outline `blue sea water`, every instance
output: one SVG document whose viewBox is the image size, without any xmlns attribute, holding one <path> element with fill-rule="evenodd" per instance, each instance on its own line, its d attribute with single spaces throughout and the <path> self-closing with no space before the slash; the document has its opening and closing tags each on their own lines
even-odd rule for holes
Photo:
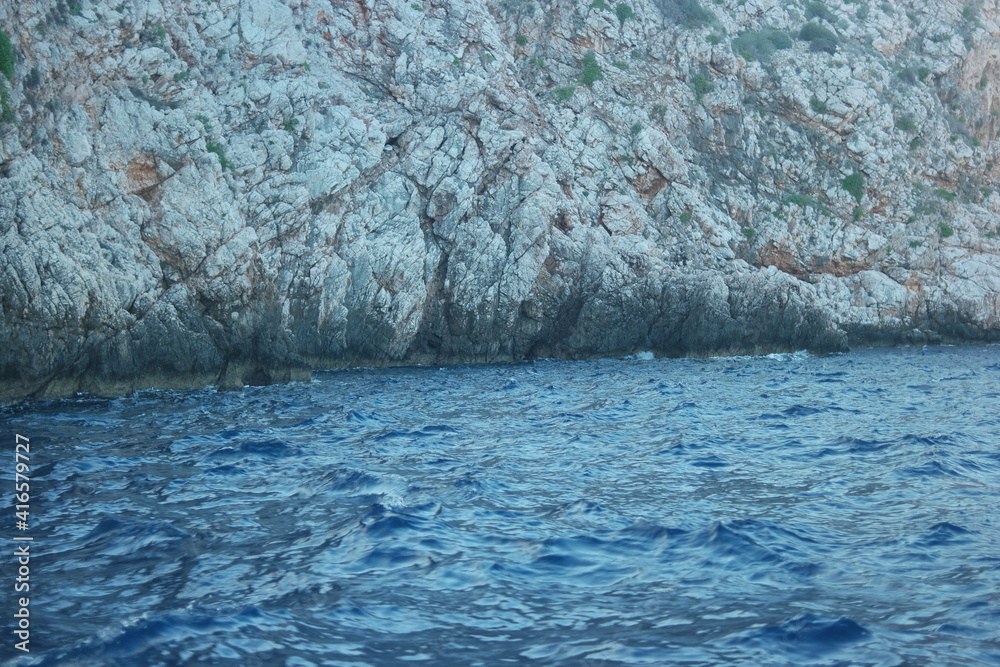
<svg viewBox="0 0 1000 667">
<path fill-rule="evenodd" d="M 310 384 L 249 388 L 242 392 L 152 391 L 114 400 L 79 398 L 0 410 L 12 460 L 15 432 L 31 437 L 31 655 L 15 657 L 10 592 L 0 650 L 13 664 L 62 665 L 824 665 L 1000 665 L 1000 346 L 865 350 L 822 358 L 801 354 L 699 360 L 633 359 L 319 372 Z M 11 554 L 15 529 L 12 505 L 0 518 Z M 0 556 L 4 589 L 13 588 L 13 555 Z"/>
</svg>

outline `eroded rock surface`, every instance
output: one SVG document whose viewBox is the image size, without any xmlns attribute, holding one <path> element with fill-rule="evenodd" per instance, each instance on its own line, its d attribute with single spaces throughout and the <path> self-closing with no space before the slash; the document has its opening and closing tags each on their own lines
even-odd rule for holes
<svg viewBox="0 0 1000 667">
<path fill-rule="evenodd" d="M 0 24 L 15 48 L 14 76 L 2 79 L 4 119 L 0 126 L 0 400 L 88 391 L 118 393 L 145 386 L 264 383 L 306 376 L 310 368 L 342 364 L 620 354 L 645 348 L 669 355 L 803 350 L 836 351 L 854 344 L 1000 340 L 1000 195 L 994 193 L 1000 106 L 1000 8 L 997 1 L 802 2 L 771 0 L 632 0 L 628 3 L 517 0 L 487 1 L 190 0 L 42 2 L 0 4 Z"/>
</svg>

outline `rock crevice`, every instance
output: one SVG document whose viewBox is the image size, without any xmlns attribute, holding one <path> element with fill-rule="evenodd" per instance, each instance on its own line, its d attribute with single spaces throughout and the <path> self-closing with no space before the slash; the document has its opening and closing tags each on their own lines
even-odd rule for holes
<svg viewBox="0 0 1000 667">
<path fill-rule="evenodd" d="M 309 369 L 336 365 L 595 356 L 649 350 L 668 355 L 744 354 L 785 350 L 842 351 L 851 345 L 1000 340 L 1000 202 L 994 170 L 1000 129 L 1000 7 L 995 3 L 893 1 L 879 4 L 779 2 L 775 0 L 638 0 L 612 4 L 533 0 L 326 3 L 313 0 L 236 0 L 213 4 L 179 0 L 133 4 L 92 0 L 67 5 L 25 0 L 0 7 L 0 28 L 12 37 L 11 76 L 0 78 L 0 401 L 87 391 L 116 395 L 138 387 L 263 384 L 308 376 Z"/>
</svg>

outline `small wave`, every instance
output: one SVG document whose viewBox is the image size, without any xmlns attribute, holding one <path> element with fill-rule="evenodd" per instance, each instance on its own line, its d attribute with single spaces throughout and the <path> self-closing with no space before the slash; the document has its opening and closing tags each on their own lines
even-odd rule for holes
<svg viewBox="0 0 1000 667">
<path fill-rule="evenodd" d="M 538 557 L 532 562 L 532 566 L 537 568 L 561 570 L 587 568 L 594 566 L 594 561 L 588 560 L 572 554 L 562 553 L 555 553 Z"/>
<path fill-rule="evenodd" d="M 722 468 L 727 467 L 731 464 L 723 458 L 715 455 L 709 455 L 711 456 L 701 457 L 690 461 L 689 464 L 696 467 L 709 468 Z"/>
<path fill-rule="evenodd" d="M 967 543 L 971 542 L 974 536 L 973 532 L 962 527 L 948 522 L 939 522 L 931 527 L 921 535 L 918 539 L 914 541 L 913 546 L 927 548 Z"/>
<path fill-rule="evenodd" d="M 545 515 L 554 518 L 563 518 L 588 517 L 604 514 L 607 510 L 606 507 L 598 503 L 588 500 L 581 499 L 561 505 Z"/>
<path fill-rule="evenodd" d="M 820 457 L 865 454 L 870 454 L 878 452 L 894 447 L 897 443 L 872 439 L 859 438 L 848 436 L 841 436 L 828 442 L 822 448 L 815 452 L 815 456 Z"/>
<path fill-rule="evenodd" d="M 213 647 L 218 650 L 218 636 L 236 636 L 240 633 L 259 633 L 261 629 L 279 630 L 278 620 L 266 617 L 259 609 L 252 607 L 235 614 L 220 614 L 205 610 L 159 614 L 145 614 L 129 622 L 116 624 L 101 631 L 97 637 L 69 649 L 46 655 L 38 665 L 63 665 L 98 664 L 128 667 L 135 665 L 169 665 L 179 658 L 165 647 L 186 647 L 188 653 L 198 652 L 207 655 L 213 655 Z M 242 656 L 243 664 L 251 664 L 254 650 L 224 656 L 224 652 L 215 654 L 214 662 L 223 657 L 238 659 Z M 260 642 L 257 646 L 269 646 L 271 642 Z"/>
<path fill-rule="evenodd" d="M 788 353 L 772 353 L 765 355 L 765 358 L 769 360 L 779 361 L 806 360 L 811 356 L 808 351 L 804 350 Z"/>
<path fill-rule="evenodd" d="M 347 414 L 346 421 L 349 423 L 365 425 L 372 424 L 390 424 L 396 421 L 377 412 L 367 412 L 352 409 Z"/>
<path fill-rule="evenodd" d="M 766 650 L 799 655 L 811 658 L 821 658 L 836 653 L 844 647 L 871 639 L 872 633 L 849 617 L 843 616 L 837 618 L 806 613 L 792 618 L 776 626 L 769 626 L 743 633 L 739 636 L 729 639 L 728 644 L 750 644 Z"/>
<path fill-rule="evenodd" d="M 460 432 L 456 429 L 445 425 L 429 425 L 414 429 L 391 429 L 377 435 L 374 439 L 378 441 L 406 440 L 413 441 L 425 438 L 439 437 L 443 434 L 454 434 Z"/>
<path fill-rule="evenodd" d="M 981 639 L 996 640 L 996 635 L 995 628 L 989 628 L 979 627 L 957 622 L 948 622 L 937 627 L 936 632 L 942 634 L 973 639 Z"/>
<path fill-rule="evenodd" d="M 75 552 L 87 553 L 92 556 L 117 557 L 132 554 L 140 554 L 153 559 L 158 557 L 155 551 L 179 544 L 191 538 L 190 534 L 165 521 L 151 521 L 121 520 L 113 518 L 104 518 L 90 532 L 69 544 L 69 549 Z"/>
<path fill-rule="evenodd" d="M 909 478 L 934 477 L 965 477 L 966 474 L 954 467 L 949 465 L 942 461 L 936 459 L 917 466 L 911 466 L 900 469 L 894 472 L 898 477 Z"/>
<path fill-rule="evenodd" d="M 246 474 L 245 470 L 236 466 L 226 464 L 205 469 L 202 474 L 209 476 L 218 476 L 229 477 L 240 476 Z"/>
<path fill-rule="evenodd" d="M 723 521 L 717 521 L 704 528 L 689 535 L 692 545 L 705 550 L 704 559 L 742 565 L 767 563 L 772 564 L 784 561 L 781 556 L 760 544 L 743 531 Z"/>
<path fill-rule="evenodd" d="M 807 416 L 817 414 L 825 411 L 827 408 L 820 407 L 804 406 L 806 405 L 795 404 L 781 411 L 783 416 L 790 417 Z"/>
<path fill-rule="evenodd" d="M 383 493 L 389 490 L 397 490 L 391 484 L 387 485 L 383 479 L 367 472 L 345 468 L 338 468 L 321 473 L 323 474 L 311 482 L 311 486 L 318 491 L 326 491 L 351 496 L 376 494 Z"/>
<path fill-rule="evenodd" d="M 266 440 L 253 440 L 242 442 L 237 447 L 229 446 L 221 447 L 204 458 L 203 462 L 228 461 L 244 461 L 250 459 L 270 459 L 296 457 L 301 456 L 301 448 L 293 447 L 280 440 L 274 439 Z"/>
</svg>

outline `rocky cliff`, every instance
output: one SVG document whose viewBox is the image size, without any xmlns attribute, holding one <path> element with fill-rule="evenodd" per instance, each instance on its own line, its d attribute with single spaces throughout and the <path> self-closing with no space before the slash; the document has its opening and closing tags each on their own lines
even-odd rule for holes
<svg viewBox="0 0 1000 667">
<path fill-rule="evenodd" d="M 311 368 L 341 364 L 603 355 L 646 349 L 665 354 L 741 353 L 796 349 L 831 351 L 864 344 L 1000 340 L 1000 194 L 995 193 L 1000 103 L 1000 8 L 997 1 L 739 0 L 486 0 L 61 0 L 0 2 L 0 156 L 0 401 L 84 391 L 117 393 L 144 386 L 264 383 L 306 375 Z"/>
</svg>

